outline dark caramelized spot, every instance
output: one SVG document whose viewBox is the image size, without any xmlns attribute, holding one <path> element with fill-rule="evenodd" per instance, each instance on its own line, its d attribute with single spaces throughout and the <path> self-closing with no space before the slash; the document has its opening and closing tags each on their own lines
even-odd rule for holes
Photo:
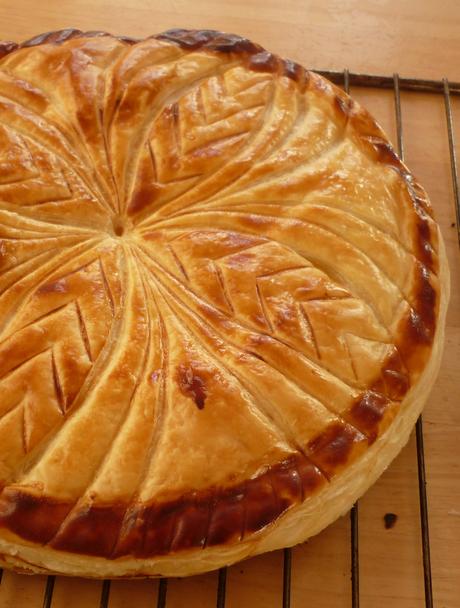
<svg viewBox="0 0 460 608">
<path fill-rule="evenodd" d="M 411 174 L 406 172 L 405 176 L 405 180 L 408 188 L 412 197 L 414 205 L 418 211 L 429 216 L 433 216 L 433 210 L 430 202 L 427 197 L 426 193 L 422 186 L 417 182 Z"/>
<path fill-rule="evenodd" d="M 222 544 L 231 540 L 239 541 L 243 535 L 245 511 L 245 488 L 243 483 L 236 487 L 222 493 L 214 502 L 207 535 L 206 546 L 212 546 Z"/>
<path fill-rule="evenodd" d="M 152 555 L 159 555 L 168 553 L 172 543 L 176 521 L 178 514 L 182 512 L 182 517 L 186 517 L 186 513 L 180 508 L 184 506 L 184 500 L 180 500 L 168 503 L 152 505 L 146 508 L 141 521 L 143 521 L 143 546 L 133 547 L 134 554 L 140 557 L 146 557 Z"/>
<path fill-rule="evenodd" d="M 412 201 L 417 217 L 415 246 L 418 259 L 429 269 L 435 272 L 437 271 L 438 263 L 437 256 L 433 248 L 433 237 L 430 222 L 430 218 L 433 213 L 430 203 L 427 199 L 426 194 L 422 188 L 409 173 L 405 172 L 403 176 L 405 181 L 407 191 Z"/>
<path fill-rule="evenodd" d="M 367 139 L 372 145 L 374 149 L 377 153 L 377 157 L 380 162 L 388 164 L 398 169 L 402 169 L 401 162 L 396 152 L 389 142 L 384 140 L 379 137 L 369 136 Z"/>
<path fill-rule="evenodd" d="M 8 41 L 3 41 L 1 42 L 0 43 L 0 59 L 18 48 L 18 46 L 16 43 Z"/>
<path fill-rule="evenodd" d="M 67 28 L 67 29 L 52 31 L 41 34 L 26 41 L 21 44 L 20 47 L 30 47 L 37 46 L 42 44 L 49 43 L 59 44 L 73 38 L 81 37 L 85 34 L 80 30 L 71 28 Z"/>
<path fill-rule="evenodd" d="M 113 35 L 104 31 L 94 30 L 84 32 L 80 30 L 72 28 L 67 28 L 67 29 L 52 31 L 41 34 L 30 39 L 16 46 L 12 50 L 16 48 L 24 48 L 41 45 L 46 43 L 57 44 L 61 44 L 71 39 L 77 38 L 109 37 Z M 115 38 L 128 44 L 133 44 L 138 40 L 128 36 L 114 36 Z"/>
<path fill-rule="evenodd" d="M 43 284 L 37 291 L 38 294 L 63 293 L 68 293 L 68 285 L 67 281 L 64 277 L 63 279 L 61 279 Z"/>
<path fill-rule="evenodd" d="M 278 505 L 281 512 L 293 505 L 301 502 L 304 494 L 303 487 L 303 480 L 298 469 L 297 462 L 300 458 L 293 457 L 282 463 L 272 470 L 271 481 L 273 489 L 277 498 Z"/>
<path fill-rule="evenodd" d="M 112 219 L 113 231 L 115 235 L 116 236 L 120 237 L 121 236 L 125 233 L 125 226 L 124 222 L 122 218 L 118 216 L 113 216 Z"/>
<path fill-rule="evenodd" d="M 246 504 L 245 533 L 251 533 L 260 530 L 273 521 L 280 515 L 281 511 L 270 479 L 268 474 L 264 474 L 257 478 L 250 481 L 252 482 L 246 486 Z"/>
<path fill-rule="evenodd" d="M 204 407 L 207 395 L 205 381 L 191 365 L 180 364 L 177 369 L 177 382 L 180 389 L 183 394 L 193 399 L 198 409 L 203 409 Z"/>
<path fill-rule="evenodd" d="M 148 512 L 148 505 L 132 504 L 127 510 L 119 532 L 118 540 L 111 553 L 105 557 L 116 558 L 125 555 L 136 555 L 143 551 L 145 530 L 146 516 Z"/>
<path fill-rule="evenodd" d="M 430 329 L 425 323 L 423 318 L 416 310 L 411 310 L 408 321 L 407 327 L 408 331 L 409 341 L 413 344 L 421 343 L 430 344 L 432 336 Z"/>
<path fill-rule="evenodd" d="M 92 555 L 110 555 L 118 538 L 118 532 L 121 526 L 127 505 L 114 505 L 104 506 L 90 504 L 81 508 L 66 522 L 64 526 L 50 543 L 53 548 L 67 551 Z"/>
<path fill-rule="evenodd" d="M 320 470 L 330 478 L 335 474 L 337 469 L 347 463 L 351 454 L 355 444 L 365 440 L 364 436 L 350 425 L 339 422 L 333 422 L 322 432 L 308 444 L 308 452 L 314 464 L 318 466 Z"/>
<path fill-rule="evenodd" d="M 417 224 L 418 238 L 418 256 L 422 263 L 426 265 L 428 268 L 433 269 L 434 259 L 434 253 L 431 241 L 431 232 L 428 220 L 420 217 L 420 218 Z"/>
<path fill-rule="evenodd" d="M 5 488 L 0 497 L 0 527 L 6 527 L 20 536 L 36 543 L 44 544 L 52 538 L 74 504 L 61 502 L 12 489 Z"/>
<path fill-rule="evenodd" d="M 347 119 L 352 115 L 353 111 L 354 103 L 352 99 L 348 97 L 341 95 L 335 95 L 334 100 L 335 105 L 343 116 Z"/>
<path fill-rule="evenodd" d="M 436 316 L 438 304 L 438 295 L 431 283 L 429 270 L 420 263 L 414 291 L 414 300 L 416 304 L 416 309 L 412 308 L 401 323 L 400 335 L 397 342 L 398 349 L 408 370 L 419 369 L 426 363 L 436 330 Z"/>
<path fill-rule="evenodd" d="M 402 400 L 410 387 L 410 382 L 407 370 L 403 362 L 400 354 L 396 346 L 391 354 L 384 363 L 382 367 L 381 377 L 373 386 L 374 391 L 383 393 L 391 400 Z"/>
<path fill-rule="evenodd" d="M 175 43 L 186 49 L 194 50 L 199 48 L 216 38 L 219 34 L 219 32 L 212 30 L 189 30 L 177 28 L 168 30 L 156 36 L 159 39 L 167 40 Z"/>
<path fill-rule="evenodd" d="M 253 43 L 247 39 L 237 35 L 224 33 L 214 30 L 196 30 L 172 29 L 157 35 L 156 38 L 171 41 L 186 49 L 195 50 L 202 48 L 229 53 L 253 53 L 262 50 L 260 46 Z"/>
<path fill-rule="evenodd" d="M 266 72 L 268 71 L 273 72 L 277 70 L 279 63 L 278 57 L 267 51 L 263 51 L 251 56 L 248 63 L 248 67 L 256 71 L 261 71 Z"/>
<path fill-rule="evenodd" d="M 392 403 L 383 395 L 373 391 L 366 391 L 351 408 L 347 417 L 353 425 L 357 427 L 367 435 L 370 441 L 374 441 L 378 435 L 379 425 L 387 409 Z"/>
<path fill-rule="evenodd" d="M 308 74 L 304 68 L 299 64 L 291 60 L 284 60 L 284 75 L 290 78 L 295 81 L 302 83 L 305 78 L 307 78 Z"/>
<path fill-rule="evenodd" d="M 321 486 L 325 484 L 327 480 L 325 476 L 315 464 L 302 455 L 299 455 L 296 460 L 296 468 L 299 474 L 302 491 L 302 501 L 311 495 Z"/>
<path fill-rule="evenodd" d="M 408 376 L 396 370 L 390 369 L 384 369 L 382 373 L 386 393 L 390 399 L 401 400 L 410 388 L 410 382 Z"/>
<path fill-rule="evenodd" d="M 174 534 L 172 538 L 170 550 L 173 551 L 197 547 L 203 547 L 206 541 L 207 532 L 210 513 L 210 506 L 206 496 L 204 500 L 198 496 L 195 498 L 186 499 L 177 515 Z"/>
<path fill-rule="evenodd" d="M 262 50 L 260 46 L 245 38 L 232 34 L 218 33 L 216 39 L 206 45 L 207 48 L 221 52 L 232 53 L 239 53 L 252 54 Z"/>
</svg>

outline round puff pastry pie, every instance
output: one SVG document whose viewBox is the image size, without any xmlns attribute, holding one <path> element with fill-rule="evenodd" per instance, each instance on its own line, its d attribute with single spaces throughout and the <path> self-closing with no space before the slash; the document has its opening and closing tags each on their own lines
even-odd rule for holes
<svg viewBox="0 0 460 608">
<path fill-rule="evenodd" d="M 426 194 L 397 156 L 374 119 L 351 98 L 323 78 L 240 37 L 212 31 L 175 30 L 140 41 L 69 30 L 47 34 L 20 45 L 0 42 L 0 564 L 23 571 L 99 577 L 180 576 L 207 571 L 249 556 L 304 541 L 343 514 L 376 479 L 404 445 L 436 375 L 440 359 L 449 283 L 443 243 Z"/>
</svg>

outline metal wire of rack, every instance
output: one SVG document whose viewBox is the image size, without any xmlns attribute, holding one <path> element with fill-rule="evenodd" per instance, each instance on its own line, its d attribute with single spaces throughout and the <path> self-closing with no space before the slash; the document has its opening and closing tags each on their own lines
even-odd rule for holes
<svg viewBox="0 0 460 608">
<path fill-rule="evenodd" d="M 348 94 L 351 86 L 393 90 L 398 154 L 404 162 L 404 145 L 401 100 L 401 90 L 443 94 L 451 170 L 451 176 L 458 242 L 460 247 L 460 193 L 451 102 L 451 95 L 460 95 L 460 82 L 451 82 L 445 78 L 441 80 L 431 80 L 415 78 L 403 78 L 396 73 L 392 76 L 354 73 L 346 69 L 342 71 L 320 70 L 313 70 L 342 87 Z M 433 608 L 433 601 L 428 510 L 422 416 L 416 422 L 416 443 L 420 512 L 420 528 L 422 544 L 422 556 L 424 575 L 425 608 Z M 359 608 L 360 601 L 359 578 L 359 508 L 357 502 L 350 511 L 350 563 L 351 593 L 350 604 L 352 608 Z M 288 548 L 283 550 L 282 595 L 282 608 L 291 608 L 291 586 L 292 550 Z M 216 608 L 225 608 L 226 600 L 227 568 L 222 568 L 217 572 L 216 589 Z M 54 588 L 56 577 L 50 574 L 47 579 L 43 596 L 42 608 L 52 608 Z M 158 588 L 156 608 L 167 608 L 168 579 L 161 579 Z M 101 584 L 99 608 L 109 608 L 111 582 L 105 579 Z M 0 569 L 0 586 L 2 581 L 2 569 Z"/>
</svg>

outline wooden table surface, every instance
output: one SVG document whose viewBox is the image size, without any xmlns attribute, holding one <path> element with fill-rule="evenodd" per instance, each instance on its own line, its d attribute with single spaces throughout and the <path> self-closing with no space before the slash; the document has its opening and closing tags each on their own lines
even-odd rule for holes
<svg viewBox="0 0 460 608">
<path fill-rule="evenodd" d="M 316 0 L 312 1 L 278 0 L 157 0 L 0 0 L 0 38 L 20 41 L 44 31 L 72 26 L 82 29 L 101 29 L 115 33 L 143 36 L 174 27 L 219 29 L 244 34 L 275 52 L 298 61 L 311 68 L 389 74 L 396 72 L 406 76 L 460 80 L 460 2 L 456 0 Z M 402 104 L 406 161 L 429 192 L 446 241 L 452 272 L 452 293 L 447 332 L 446 349 L 441 371 L 424 413 L 424 426 L 434 603 L 437 608 L 459 608 L 460 599 L 460 261 L 449 160 L 449 153 L 443 97 L 435 94 L 403 93 Z M 359 504 L 359 533 L 361 608 L 423 608 L 424 599 L 415 436 L 406 448 Z M 346 516 L 317 537 L 293 550 L 291 607 L 342 608 L 350 607 L 350 523 Z M 282 604 L 282 552 L 276 552 L 240 564 L 228 570 L 226 608 L 279 608 Z M 168 581 L 167 608 L 210 608 L 216 605 L 216 573 L 189 579 Z M 22 577 L 5 572 L 0 587 L 0 608 L 39 608 L 43 605 L 44 577 Z M 100 582 L 57 578 L 51 608 L 98 608 L 101 591 Z M 113 582 L 110 595 L 110 608 L 155 606 L 158 581 Z M 351 93 L 373 112 L 394 141 L 395 135 L 393 92 L 356 88 Z M 460 142 L 460 97 L 452 100 L 456 136 Z M 399 516 L 393 529 L 385 529 L 383 518 L 389 511 Z"/>
</svg>

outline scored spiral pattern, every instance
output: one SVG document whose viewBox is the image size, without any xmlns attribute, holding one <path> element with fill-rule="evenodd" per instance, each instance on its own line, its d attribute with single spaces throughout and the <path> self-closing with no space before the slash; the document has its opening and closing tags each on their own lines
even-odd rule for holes
<svg viewBox="0 0 460 608">
<path fill-rule="evenodd" d="M 38 39 L 19 48 L 0 44 L 0 49 L 0 169 L 0 488 L 0 523 L 22 536 L 58 548 L 110 556 L 133 554 L 146 556 L 237 539 L 270 523 L 287 508 L 306 499 L 361 454 L 392 423 L 402 399 L 425 366 L 436 326 L 437 252 L 436 230 L 425 194 L 398 159 L 371 116 L 325 80 L 242 39 L 213 32 L 174 32 L 139 42 L 69 31 Z"/>
</svg>

